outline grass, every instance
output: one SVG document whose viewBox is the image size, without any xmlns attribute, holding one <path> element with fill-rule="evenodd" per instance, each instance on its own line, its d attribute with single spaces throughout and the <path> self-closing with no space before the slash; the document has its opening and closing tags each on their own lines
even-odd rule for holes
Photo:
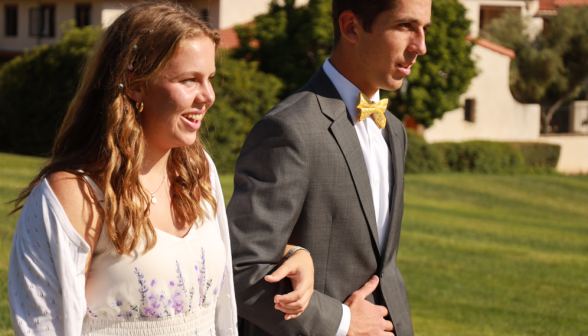
<svg viewBox="0 0 588 336">
<path fill-rule="evenodd" d="M 525 175 L 509 176 L 462 174 L 440 174 L 436 175 L 406 175 L 405 208 L 401 244 L 398 262 L 407 284 L 416 336 L 471 335 L 588 335 L 588 177 L 570 177 L 555 175 Z M 37 171 L 42 160 L 0 153 L 0 335 L 11 335 L 6 288 L 8 260 L 12 236 L 17 216 L 5 217 L 11 208 L 5 202 L 15 197 L 19 189 L 26 185 Z M 227 202 L 232 193 L 232 175 L 222 175 L 221 181 Z"/>
</svg>

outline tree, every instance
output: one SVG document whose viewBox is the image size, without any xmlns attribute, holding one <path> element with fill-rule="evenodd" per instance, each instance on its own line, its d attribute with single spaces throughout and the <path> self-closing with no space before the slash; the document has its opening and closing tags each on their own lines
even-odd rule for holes
<svg viewBox="0 0 588 336">
<path fill-rule="evenodd" d="M 432 0 L 432 24 L 426 35 L 427 54 L 418 57 L 416 62 L 412 67 L 411 75 L 406 78 L 400 91 L 385 93 L 381 95 L 390 97 L 389 110 L 402 120 L 405 116 L 410 115 L 419 123 L 429 127 L 437 119 L 442 117 L 444 113 L 460 106 L 459 97 L 466 92 L 472 80 L 477 74 L 475 63 L 471 56 L 473 46 L 466 40 L 471 22 L 465 17 L 466 9 L 456 0 Z"/>
<path fill-rule="evenodd" d="M 278 94 L 282 88 L 282 83 L 277 77 L 258 71 L 258 64 L 254 62 L 248 62 L 220 56 L 217 60 L 217 69 L 216 76 L 211 80 L 216 96 L 216 101 L 208 111 L 201 132 L 205 144 L 212 156 L 217 167 L 220 172 L 233 172 L 236 161 L 246 137 L 253 126 L 263 115 L 279 102 Z"/>
<path fill-rule="evenodd" d="M 101 29 L 97 27 L 74 28 L 70 23 L 65 30 L 64 36 L 53 45 L 40 46 L 9 62 L 0 71 L 0 150 L 22 154 L 35 155 L 49 155 L 56 135 L 80 80 L 80 70 L 86 58 L 101 34 Z M 256 122 L 279 101 L 278 94 L 283 87 L 282 83 L 277 77 L 259 72 L 257 63 L 233 59 L 221 53 L 217 59 L 217 75 L 211 80 L 216 94 L 216 102 L 208 111 L 202 130 L 203 140 L 214 159 L 219 171 L 224 172 L 232 172 L 241 147 L 249 131 Z"/>
<path fill-rule="evenodd" d="M 331 0 L 310 0 L 306 6 L 295 7 L 295 0 L 285 0 L 283 5 L 279 4 L 277 0 L 272 0 L 268 13 L 257 16 L 254 24 L 244 25 L 235 27 L 240 41 L 240 47 L 234 51 L 235 57 L 247 59 L 251 61 L 260 61 L 259 69 L 264 72 L 274 74 L 284 82 L 284 87 L 281 93 L 281 98 L 288 96 L 306 83 L 322 65 L 329 55 L 333 44 L 333 32 L 331 16 Z"/>
<path fill-rule="evenodd" d="M 48 155 L 51 150 L 53 141 L 77 87 L 81 68 L 89 52 L 101 34 L 101 29 L 97 27 L 74 28 L 74 21 L 64 24 L 63 29 L 65 33 L 55 44 L 39 46 L 5 64 L 0 71 L 0 150 L 31 155 Z"/>
<path fill-rule="evenodd" d="M 549 27 L 544 34 L 533 37 L 529 36 L 528 19 L 514 13 L 508 13 L 490 23 L 482 32 L 482 36 L 492 41 L 514 50 L 518 57 L 511 63 L 510 82 L 511 91 L 516 99 L 524 103 L 538 103 L 549 108 L 541 112 L 543 131 L 547 134 L 552 117 L 563 104 L 575 98 L 586 86 L 588 78 L 588 6 L 566 6 L 559 8 L 558 15 L 551 19 Z"/>
</svg>

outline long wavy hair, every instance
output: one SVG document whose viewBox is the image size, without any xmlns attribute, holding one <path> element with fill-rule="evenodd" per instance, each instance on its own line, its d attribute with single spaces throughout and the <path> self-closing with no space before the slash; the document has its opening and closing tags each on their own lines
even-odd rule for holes
<svg viewBox="0 0 588 336">
<path fill-rule="evenodd" d="M 189 9 L 178 4 L 157 2 L 138 4 L 127 10 L 107 28 L 84 67 L 82 78 L 55 141 L 50 161 L 16 199 L 14 212 L 18 211 L 35 186 L 51 173 L 65 171 L 74 174 L 83 180 L 82 175 L 88 175 L 96 179 L 104 193 L 104 207 L 102 215 L 112 244 L 119 254 L 129 254 L 137 248 L 141 238 L 145 238 L 145 252 L 152 248 L 157 240 L 154 228 L 149 219 L 150 198 L 146 190 L 140 183 L 139 172 L 143 162 L 146 145 L 135 102 L 126 95 L 124 88 L 137 85 L 146 85 L 160 75 L 184 41 L 195 38 L 210 38 L 218 49 L 220 35 Z M 171 183 L 171 199 L 174 215 L 180 222 L 198 225 L 207 214 L 204 202 L 209 202 L 215 215 L 217 209 L 211 186 L 209 167 L 204 149 L 199 139 L 193 145 L 172 149 L 167 163 L 168 177 Z"/>
</svg>

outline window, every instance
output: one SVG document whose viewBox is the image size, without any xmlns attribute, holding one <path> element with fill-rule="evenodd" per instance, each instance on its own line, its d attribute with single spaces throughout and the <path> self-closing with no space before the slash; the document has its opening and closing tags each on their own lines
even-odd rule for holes
<svg viewBox="0 0 588 336">
<path fill-rule="evenodd" d="M 475 122 L 476 108 L 476 100 L 474 99 L 466 99 L 465 102 L 465 110 L 464 108 L 465 113 L 465 117 L 464 119 L 469 122 Z"/>
<path fill-rule="evenodd" d="M 208 9 L 205 9 L 201 10 L 201 13 L 200 18 L 206 22 L 209 22 L 209 13 Z"/>
<path fill-rule="evenodd" d="M 519 14 L 521 13 L 521 7 L 491 6 L 480 6 L 480 22 L 479 20 L 480 27 L 478 28 L 482 29 L 493 20 L 500 17 L 504 12 L 509 11 L 513 11 Z"/>
<path fill-rule="evenodd" d="M 5 35 L 8 36 L 17 36 L 18 34 L 18 9 L 17 5 L 6 5 L 5 8 L 5 25 L 6 23 L 5 31 Z"/>
<path fill-rule="evenodd" d="M 83 27 L 91 25 L 91 5 L 89 4 L 77 4 L 75 8 L 76 18 L 76 26 L 79 27 Z"/>
<path fill-rule="evenodd" d="M 30 23 L 29 28 L 31 36 L 46 37 L 55 37 L 55 5 L 44 5 L 39 7 L 30 9 L 29 16 Z"/>
</svg>

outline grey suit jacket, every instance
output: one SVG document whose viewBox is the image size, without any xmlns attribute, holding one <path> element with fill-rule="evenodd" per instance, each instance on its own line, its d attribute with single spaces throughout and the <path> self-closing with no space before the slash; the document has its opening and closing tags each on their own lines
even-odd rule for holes
<svg viewBox="0 0 588 336">
<path fill-rule="evenodd" d="M 342 303 L 375 274 L 381 277 L 380 286 L 368 300 L 386 305 L 398 336 L 414 335 L 404 281 L 396 265 L 403 209 L 404 166 L 407 144 L 406 132 L 398 119 L 386 110 L 388 133 L 393 165 L 392 186 L 390 201 L 390 228 L 386 246 L 379 248 L 375 213 L 366 165 L 355 129 L 345 105 L 333 84 L 321 68 L 305 86 L 275 107 L 254 126 L 243 146 L 236 165 L 234 193 L 227 209 L 231 238 L 236 296 L 240 321 L 240 331 L 245 335 L 335 335 L 342 317 Z M 267 283 L 263 277 L 272 272 L 281 258 L 287 243 L 305 247 L 311 252 L 315 267 L 315 290 L 308 308 L 300 317 L 289 321 L 284 321 L 284 314 L 274 309 L 273 296 L 291 291 L 290 279 L 286 279 L 278 284 Z"/>
</svg>

